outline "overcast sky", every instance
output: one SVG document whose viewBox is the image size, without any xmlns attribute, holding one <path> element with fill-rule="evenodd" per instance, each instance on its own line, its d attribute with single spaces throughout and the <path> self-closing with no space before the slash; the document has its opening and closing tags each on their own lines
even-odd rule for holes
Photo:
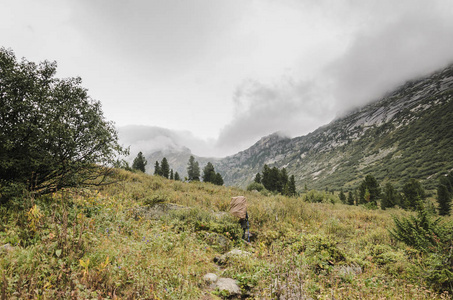
<svg viewBox="0 0 453 300">
<path fill-rule="evenodd" d="M 377 0 L 373 1 L 359 0 L 134 0 L 125 1 L 107 0 L 0 0 L 0 46 L 12 49 L 16 55 L 37 62 L 47 59 L 58 63 L 58 77 L 80 76 L 91 97 L 102 102 L 105 117 L 120 126 L 136 124 L 163 128 L 152 132 L 172 132 L 172 138 L 185 142 L 194 154 L 222 156 L 246 149 L 262 137 L 279 130 L 292 137 L 306 134 L 353 108 L 376 99 L 407 80 L 432 72 L 453 62 L 453 0 Z"/>
</svg>

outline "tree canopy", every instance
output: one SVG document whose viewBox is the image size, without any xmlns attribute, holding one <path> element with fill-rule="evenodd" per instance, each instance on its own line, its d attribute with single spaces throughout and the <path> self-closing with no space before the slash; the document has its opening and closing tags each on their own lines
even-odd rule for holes
<svg viewBox="0 0 453 300">
<path fill-rule="evenodd" d="M 95 179 L 105 178 L 111 169 L 107 167 L 112 165 L 119 154 L 126 154 L 118 142 L 118 138 L 113 123 L 106 121 L 103 115 L 100 102 L 89 98 L 86 88 L 81 87 L 81 78 L 71 78 L 59 79 L 55 77 L 57 67 L 57 63 L 47 61 L 37 64 L 23 59 L 19 62 L 12 51 L 0 48 L 0 194 L 4 195 L 9 186 L 18 184 L 31 191 L 42 194 L 55 191 L 62 188 L 92 184 Z"/>
<path fill-rule="evenodd" d="M 134 160 L 132 165 L 132 169 L 141 171 L 141 172 L 145 173 L 145 168 L 147 164 L 147 161 L 143 155 L 144 154 L 140 151 L 137 155 L 137 156 Z"/>
</svg>

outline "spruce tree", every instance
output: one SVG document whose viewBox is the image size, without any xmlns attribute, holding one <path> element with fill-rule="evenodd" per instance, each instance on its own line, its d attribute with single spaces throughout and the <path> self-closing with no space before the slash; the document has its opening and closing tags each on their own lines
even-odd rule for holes
<svg viewBox="0 0 453 300">
<path fill-rule="evenodd" d="M 188 176 L 188 180 L 191 181 L 199 181 L 200 179 L 200 170 L 198 162 L 197 162 L 193 156 L 190 156 L 187 169 Z"/>
<path fill-rule="evenodd" d="M 154 171 L 154 175 L 159 175 L 160 177 L 161 173 L 161 169 L 159 165 L 159 162 L 157 161 L 155 162 Z"/>
<path fill-rule="evenodd" d="M 224 184 L 224 181 L 220 173 L 216 173 L 215 177 L 214 184 L 221 186 Z"/>
<path fill-rule="evenodd" d="M 174 178 L 174 173 L 172 168 L 170 171 L 170 180 L 173 180 Z"/>
<path fill-rule="evenodd" d="M 255 177 L 254 182 L 259 183 L 261 183 L 261 174 L 259 173 L 257 173 Z"/>
<path fill-rule="evenodd" d="M 161 172 L 161 176 L 163 176 L 165 178 L 169 178 L 170 168 L 167 159 L 164 157 L 161 162 L 160 168 Z"/>
<path fill-rule="evenodd" d="M 387 183 L 384 188 L 384 190 L 382 196 L 381 205 L 381 209 L 385 210 L 386 208 L 390 208 L 395 206 L 397 202 L 397 194 L 395 189 L 391 183 Z"/>
<path fill-rule="evenodd" d="M 214 183 L 216 175 L 214 167 L 212 163 L 210 162 L 209 161 L 205 167 L 204 167 L 203 171 L 203 175 L 202 177 L 204 182 L 207 182 Z"/>
<path fill-rule="evenodd" d="M 176 181 L 180 181 L 180 176 L 178 172 L 176 171 L 174 175 L 174 180 Z"/>
<path fill-rule="evenodd" d="M 415 210 L 419 208 L 423 203 L 426 197 L 425 192 L 420 182 L 414 179 L 410 179 L 403 187 L 403 192 L 405 204 L 406 207 L 410 209 Z"/>
<path fill-rule="evenodd" d="M 439 208 L 439 215 L 450 215 L 451 210 L 452 198 L 452 187 L 448 178 L 447 177 L 444 177 L 440 178 L 439 183 L 437 189 L 437 200 L 439 205 L 438 210 Z"/>
<path fill-rule="evenodd" d="M 145 168 L 147 164 L 147 162 L 141 151 L 140 151 L 137 156 L 134 160 L 132 165 L 132 169 L 142 171 L 140 172 L 145 172 Z"/>
<path fill-rule="evenodd" d="M 341 189 L 339 196 L 339 198 L 342 203 L 346 203 L 346 197 L 343 191 L 343 189 Z"/>
<path fill-rule="evenodd" d="M 348 195 L 347 204 L 352 205 L 354 205 L 354 201 L 353 192 L 351 191 L 349 191 Z"/>
<path fill-rule="evenodd" d="M 361 204 L 370 203 L 376 205 L 378 199 L 380 199 L 381 195 L 381 191 L 378 183 L 376 179 L 371 175 L 367 175 L 359 187 L 360 197 L 359 196 L 360 202 Z"/>
</svg>

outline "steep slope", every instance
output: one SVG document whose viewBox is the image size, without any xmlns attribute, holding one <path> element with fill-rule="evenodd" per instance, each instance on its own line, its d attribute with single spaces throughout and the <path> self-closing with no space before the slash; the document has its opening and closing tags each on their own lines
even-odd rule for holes
<svg viewBox="0 0 453 300">
<path fill-rule="evenodd" d="M 328 124 L 307 135 L 291 139 L 280 137 L 275 134 L 262 139 L 250 148 L 235 155 L 225 158 L 218 163 L 218 169 L 224 177 L 226 184 L 244 187 L 252 181 L 256 173 L 261 171 L 264 165 L 286 167 L 290 174 L 294 174 L 299 188 L 306 184 L 310 188 L 326 188 L 335 189 L 353 187 L 367 174 L 371 174 L 382 182 L 389 181 L 397 185 L 401 184 L 410 177 L 423 181 L 428 188 L 433 186 L 438 176 L 453 168 L 453 67 L 451 66 L 426 78 L 409 82 L 377 102 L 368 105 Z"/>
</svg>

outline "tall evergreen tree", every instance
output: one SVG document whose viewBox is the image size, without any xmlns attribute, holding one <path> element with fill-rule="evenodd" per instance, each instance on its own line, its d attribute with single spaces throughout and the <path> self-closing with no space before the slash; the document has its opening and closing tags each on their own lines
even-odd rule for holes
<svg viewBox="0 0 453 300">
<path fill-rule="evenodd" d="M 404 206 L 407 206 L 407 208 L 414 210 L 421 208 L 424 200 L 425 200 L 426 196 L 424 189 L 421 184 L 420 182 L 415 179 L 410 179 L 403 187 L 403 192 L 405 204 Z"/>
<path fill-rule="evenodd" d="M 172 168 L 170 171 L 170 180 L 173 180 L 174 178 L 174 173 Z"/>
<path fill-rule="evenodd" d="M 132 169 L 142 171 L 140 172 L 145 172 L 145 168 L 147 164 L 147 162 L 141 151 L 140 151 L 137 156 L 134 160 L 132 165 Z"/>
<path fill-rule="evenodd" d="M 343 190 L 342 188 L 339 195 L 339 199 L 340 199 L 342 203 L 346 203 L 346 197 L 343 191 Z"/>
<path fill-rule="evenodd" d="M 174 175 L 174 180 L 176 181 L 180 181 L 180 176 L 178 172 L 176 171 Z"/>
<path fill-rule="evenodd" d="M 255 177 L 254 182 L 259 183 L 261 183 L 261 174 L 259 173 L 257 173 Z"/>
<path fill-rule="evenodd" d="M 161 176 L 163 176 L 165 178 L 169 178 L 170 168 L 167 160 L 166 157 L 164 157 L 161 162 L 160 168 L 161 170 Z"/>
<path fill-rule="evenodd" d="M 217 185 L 222 186 L 224 183 L 224 181 L 220 173 L 216 173 L 214 182 L 213 183 Z"/>
<path fill-rule="evenodd" d="M 453 181 L 453 175 L 452 177 L 453 172 L 451 172 L 448 176 L 439 178 L 439 183 L 437 189 L 437 199 L 439 206 L 439 214 L 442 215 L 450 215 L 453 195 L 453 182 L 450 181 L 451 180 Z"/>
<path fill-rule="evenodd" d="M 161 174 L 161 169 L 158 161 L 156 161 L 154 167 L 154 175 L 159 175 L 159 177 L 162 173 Z"/>
<path fill-rule="evenodd" d="M 352 205 L 354 205 L 354 201 L 353 192 L 351 191 L 349 191 L 348 194 L 347 204 Z"/>
<path fill-rule="evenodd" d="M 190 156 L 187 169 L 188 176 L 188 180 L 191 181 L 199 181 L 200 179 L 200 170 L 198 162 L 197 162 L 193 156 Z"/>
<path fill-rule="evenodd" d="M 367 175 L 359 187 L 360 200 L 359 200 L 361 204 L 371 203 L 376 205 L 377 204 L 377 200 L 380 199 L 381 194 L 381 190 L 377 181 L 372 175 Z"/>
<path fill-rule="evenodd" d="M 391 183 L 387 183 L 384 188 L 384 190 L 382 196 L 381 205 L 381 209 L 385 210 L 386 208 L 390 208 L 395 206 L 397 202 L 397 193 L 395 189 Z"/>
<path fill-rule="evenodd" d="M 294 175 L 291 175 L 287 184 L 288 186 L 288 192 L 289 196 L 295 196 L 297 192 L 296 189 L 295 179 Z"/>
<path fill-rule="evenodd" d="M 204 182 L 207 182 L 214 183 L 216 175 L 214 167 L 212 163 L 210 162 L 208 162 L 206 166 L 203 169 L 203 173 L 202 177 Z"/>
</svg>

